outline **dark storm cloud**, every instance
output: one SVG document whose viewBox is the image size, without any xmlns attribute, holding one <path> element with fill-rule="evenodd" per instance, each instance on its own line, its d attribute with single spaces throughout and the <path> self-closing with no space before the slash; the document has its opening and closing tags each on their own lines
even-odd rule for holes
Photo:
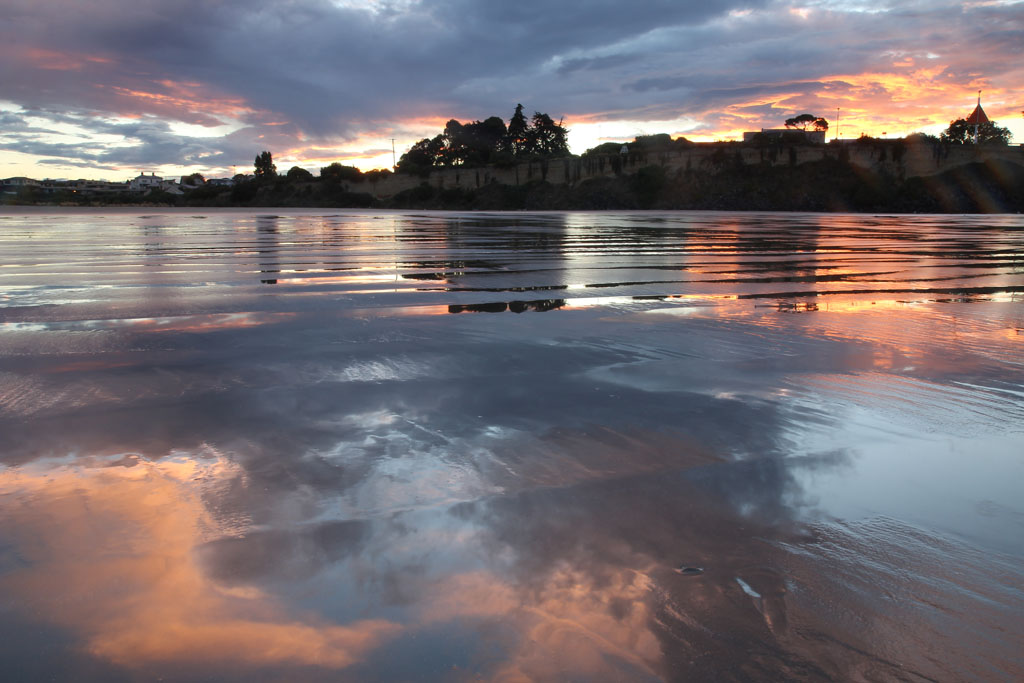
<svg viewBox="0 0 1024 683">
<path fill-rule="evenodd" d="M 310 2 L 136 2 L 104 0 L 87 4 L 54 1 L 15 2 L 8 13 L 8 38 L 5 96 L 24 104 L 66 105 L 110 111 L 112 101 L 131 99 L 124 91 L 154 93 L 160 80 L 203 83 L 209 90 L 205 96 L 215 99 L 217 93 L 242 97 L 254 109 L 283 112 L 304 128 L 316 132 L 343 130 L 359 119 L 425 114 L 424 105 L 482 106 L 450 97 L 453 89 L 470 78 L 523 73 L 561 53 L 613 44 L 666 25 L 694 24 L 738 6 L 757 4 L 741 0 L 706 2 L 674 2 L 659 0 L 637 3 L 604 2 L 552 4 L 536 1 L 498 4 L 451 0 L 446 2 L 416 3 L 376 14 L 319 0 Z M 516 95 L 509 93 L 501 101 L 506 108 L 513 106 Z"/>
<path fill-rule="evenodd" d="M 558 71 L 559 75 L 566 75 L 577 71 L 586 70 L 605 70 L 631 63 L 635 63 L 642 58 L 638 55 L 610 55 L 612 56 L 589 58 L 579 58 L 567 60 L 559 66 Z"/>
<path fill-rule="evenodd" d="M 1019 4 L 975 7 L 952 3 L 900 3 L 892 7 L 823 1 L 809 4 L 813 12 L 799 12 L 776 0 L 540 2 L 486 3 L 464 0 L 381 2 L 234 0 L 207 2 L 12 0 L 0 31 L 0 97 L 24 108 L 76 113 L 82 127 L 125 137 L 125 144 L 109 145 L 104 158 L 109 162 L 186 164 L 215 158 L 223 165 L 245 162 L 259 146 L 297 149 L 318 139 L 336 143 L 397 126 L 404 119 L 509 115 L 516 102 L 561 115 L 644 120 L 689 117 L 712 130 L 728 106 L 741 107 L 794 90 L 806 94 L 811 104 L 836 75 L 892 70 L 899 53 L 922 61 L 930 51 L 943 55 L 941 82 L 957 87 L 980 77 L 1014 73 L 1016 60 L 1006 58 L 1023 50 L 1024 12 Z M 149 118 L 212 127 L 235 121 L 233 138 L 187 138 L 146 126 Z M 44 125 L 37 122 L 32 130 L 4 129 L 8 136 L 21 135 L 25 145 L 4 148 L 28 152 Z M 108 122 L 113 116 L 137 118 L 139 129 Z"/>
</svg>

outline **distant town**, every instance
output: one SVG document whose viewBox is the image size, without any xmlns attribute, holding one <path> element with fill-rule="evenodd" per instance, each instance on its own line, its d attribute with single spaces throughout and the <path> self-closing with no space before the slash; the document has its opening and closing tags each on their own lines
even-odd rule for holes
<svg viewBox="0 0 1024 683">
<path fill-rule="evenodd" d="M 161 178 L 152 172 L 148 174 L 140 171 L 139 176 L 123 182 L 114 182 L 82 179 L 74 180 L 41 180 L 25 177 L 16 177 L 0 179 L 0 198 L 9 199 L 36 197 L 43 200 L 56 198 L 64 194 L 67 199 L 74 199 L 76 195 L 101 199 L 115 195 L 135 194 L 141 197 L 156 191 L 175 196 L 182 196 L 188 191 L 203 186 L 231 188 L 236 182 L 252 179 L 252 175 L 240 174 L 232 178 L 204 178 L 198 174 L 183 176 L 178 180 Z"/>
</svg>

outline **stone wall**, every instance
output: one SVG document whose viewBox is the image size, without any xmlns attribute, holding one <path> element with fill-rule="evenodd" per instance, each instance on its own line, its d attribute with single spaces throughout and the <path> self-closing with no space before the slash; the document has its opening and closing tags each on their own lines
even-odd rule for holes
<svg viewBox="0 0 1024 683">
<path fill-rule="evenodd" d="M 968 163 L 1001 160 L 1024 165 L 1024 146 L 1003 147 L 944 145 L 934 145 L 927 142 L 877 140 L 836 145 L 786 145 L 758 147 L 734 143 L 709 143 L 666 150 L 635 151 L 630 153 L 564 158 L 529 162 L 507 167 L 459 168 L 437 169 L 425 177 L 399 173 L 373 182 L 367 181 L 347 186 L 352 192 L 368 192 L 378 198 L 387 198 L 425 183 L 440 189 L 454 188 L 477 189 L 491 183 L 515 185 L 541 180 L 554 184 L 573 184 L 587 179 L 631 174 L 646 166 L 659 165 L 671 173 L 677 171 L 704 171 L 710 173 L 734 164 L 783 166 L 796 165 L 829 158 L 844 158 L 852 164 L 873 171 L 886 173 L 898 179 L 934 175 Z"/>
</svg>

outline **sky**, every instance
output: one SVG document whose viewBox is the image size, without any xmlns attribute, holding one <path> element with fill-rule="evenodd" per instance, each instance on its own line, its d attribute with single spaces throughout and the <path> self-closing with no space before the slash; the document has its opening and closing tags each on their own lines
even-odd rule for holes
<svg viewBox="0 0 1024 683">
<path fill-rule="evenodd" d="M 335 161 L 367 170 L 392 166 L 392 139 L 398 157 L 420 138 L 436 135 L 451 117 L 466 122 L 496 115 L 508 120 L 517 103 L 565 121 L 573 154 L 603 143 L 659 133 L 701 141 L 739 139 L 743 131 L 780 127 L 785 119 L 805 112 L 826 117 L 841 137 L 902 136 L 918 131 L 938 134 L 952 120 L 970 115 L 980 91 L 988 117 L 1012 130 L 1014 143 L 1024 142 L 1024 0 L 562 0 L 89 0 L 2 0 L 0 16 L 0 177 L 127 179 L 143 172 L 172 177 L 197 172 L 213 178 L 251 171 L 259 151 L 271 151 L 280 173 L 296 165 L 314 172 Z"/>
</svg>

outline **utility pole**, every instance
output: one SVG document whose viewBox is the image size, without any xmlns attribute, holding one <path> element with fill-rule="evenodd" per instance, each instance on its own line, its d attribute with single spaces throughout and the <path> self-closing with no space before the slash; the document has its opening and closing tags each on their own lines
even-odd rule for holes
<svg viewBox="0 0 1024 683">
<path fill-rule="evenodd" d="M 393 166 L 392 170 L 396 173 L 397 167 L 395 152 L 395 140 L 393 137 L 391 140 L 392 144 Z"/>
<path fill-rule="evenodd" d="M 838 143 L 839 137 L 839 131 L 840 113 L 840 109 L 838 106 L 836 109 L 837 113 L 836 118 L 836 128 L 835 139 Z"/>
</svg>

